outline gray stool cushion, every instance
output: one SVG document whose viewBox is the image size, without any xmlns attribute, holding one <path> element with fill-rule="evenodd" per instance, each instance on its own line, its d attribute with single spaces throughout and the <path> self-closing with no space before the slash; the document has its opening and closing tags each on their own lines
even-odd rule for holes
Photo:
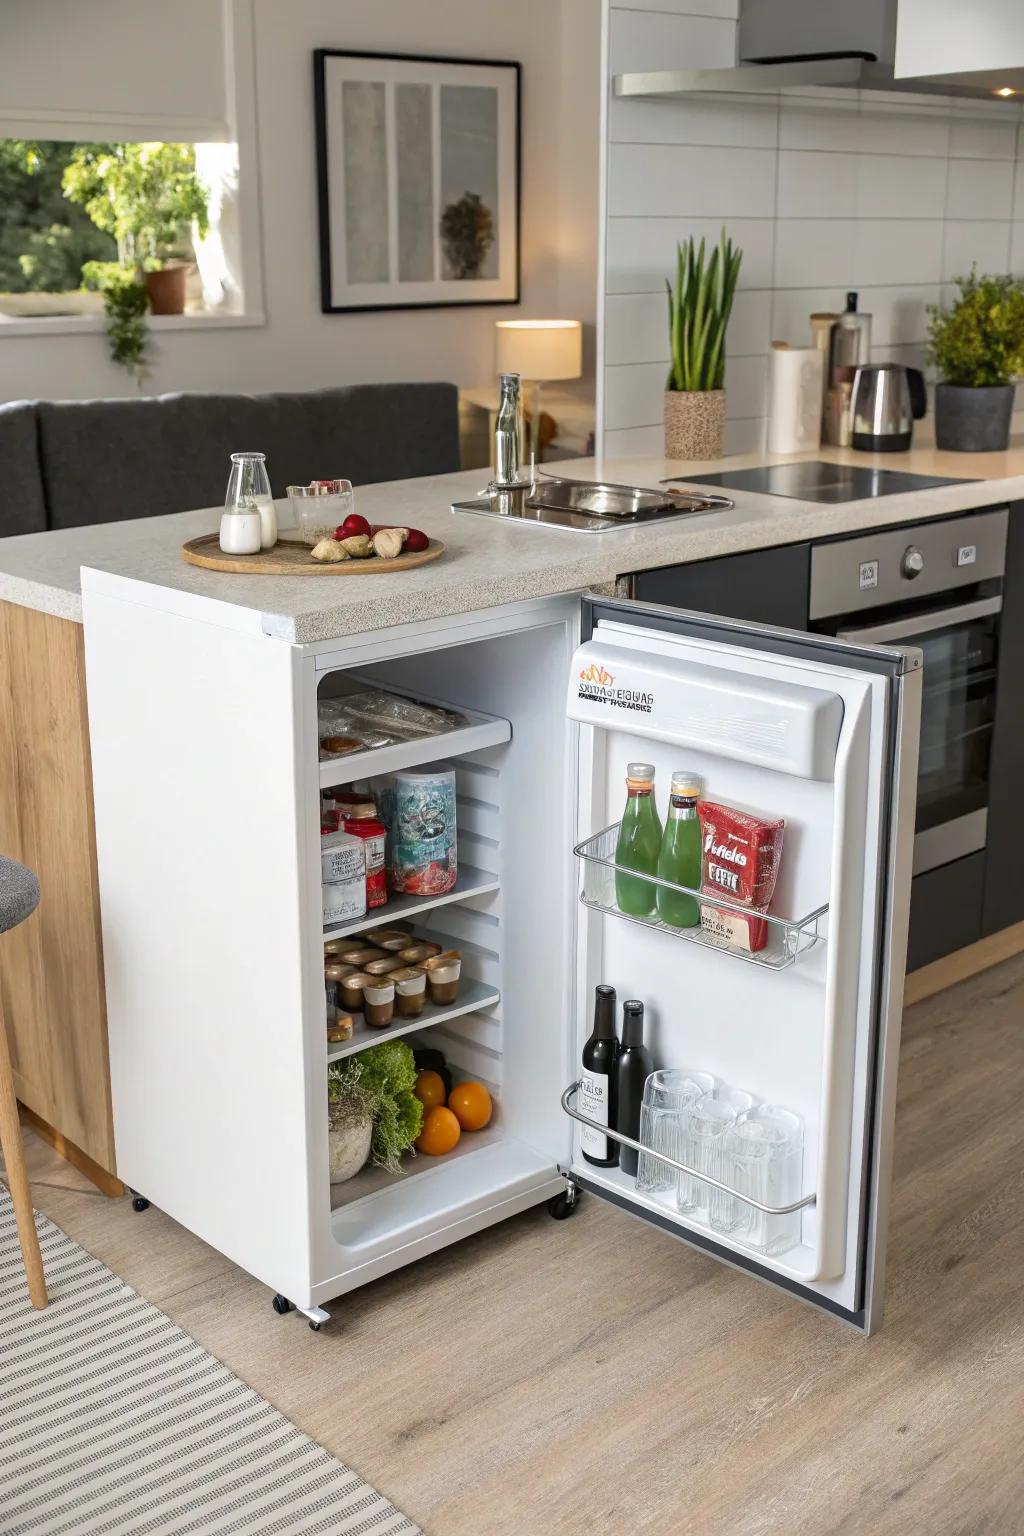
<svg viewBox="0 0 1024 1536">
<path fill-rule="evenodd" d="M 33 872 L 16 861 L 0 855 L 0 932 L 4 932 L 17 926 L 35 911 L 40 899 L 40 888 L 38 880 Z"/>
</svg>

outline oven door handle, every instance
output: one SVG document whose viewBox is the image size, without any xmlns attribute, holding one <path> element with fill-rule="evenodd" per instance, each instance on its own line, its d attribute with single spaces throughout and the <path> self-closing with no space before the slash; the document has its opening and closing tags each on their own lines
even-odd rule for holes
<svg viewBox="0 0 1024 1536">
<path fill-rule="evenodd" d="M 865 644 L 885 644 L 926 634 L 961 623 L 999 613 L 1003 605 L 1002 596 L 996 596 L 963 604 L 913 618 L 895 620 L 877 625 L 840 631 L 836 638 Z"/>
</svg>

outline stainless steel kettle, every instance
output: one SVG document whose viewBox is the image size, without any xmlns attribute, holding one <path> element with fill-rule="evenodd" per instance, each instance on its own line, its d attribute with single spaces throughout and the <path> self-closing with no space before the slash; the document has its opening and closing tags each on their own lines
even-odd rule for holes
<svg viewBox="0 0 1024 1536">
<path fill-rule="evenodd" d="M 857 368 L 854 378 L 851 403 L 851 446 L 855 449 L 878 452 L 910 450 L 914 421 L 926 415 L 927 401 L 924 377 L 920 370 L 895 363 L 864 364 Z"/>
</svg>

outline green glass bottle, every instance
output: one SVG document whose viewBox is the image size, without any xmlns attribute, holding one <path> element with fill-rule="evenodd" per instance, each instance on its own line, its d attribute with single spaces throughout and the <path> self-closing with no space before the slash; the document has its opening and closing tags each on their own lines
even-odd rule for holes
<svg viewBox="0 0 1024 1536">
<path fill-rule="evenodd" d="M 615 856 L 616 864 L 651 875 L 656 874 L 662 833 L 654 796 L 655 767 L 648 763 L 629 763 L 627 767 L 627 802 L 621 821 Z M 617 903 L 621 912 L 633 916 L 647 916 L 655 912 L 657 887 L 651 882 L 637 879 L 617 871 L 615 878 Z"/>
<path fill-rule="evenodd" d="M 697 810 L 697 801 L 701 792 L 701 779 L 689 771 L 677 771 L 672 774 L 670 801 L 656 872 L 661 878 L 696 890 L 700 888 L 702 857 L 700 825 Z M 657 886 L 657 914 L 663 923 L 676 927 L 698 926 L 700 919 L 699 902 L 692 896 Z"/>
</svg>

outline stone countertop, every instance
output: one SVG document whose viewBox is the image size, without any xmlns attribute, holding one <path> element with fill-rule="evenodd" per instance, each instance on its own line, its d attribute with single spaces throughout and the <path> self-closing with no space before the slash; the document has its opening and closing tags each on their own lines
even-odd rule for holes
<svg viewBox="0 0 1024 1536">
<path fill-rule="evenodd" d="M 704 472 L 814 459 L 962 478 L 966 483 L 835 505 L 743 492 L 730 492 L 735 508 L 601 534 L 580 534 L 449 511 L 451 501 L 475 496 L 485 476 L 478 470 L 357 488 L 356 508 L 373 523 L 414 525 L 446 543 L 446 555 L 432 564 L 394 575 L 284 577 L 220 574 L 187 565 L 179 552 L 183 541 L 216 528 L 221 511 L 208 508 L 169 516 L 15 537 L 0 541 L 0 599 L 82 622 L 81 568 L 129 580 L 148 590 L 134 599 L 174 606 L 294 643 L 315 642 L 438 617 L 476 611 L 530 598 L 580 591 L 636 571 L 886 526 L 1024 497 L 1024 448 L 1024 444 L 993 455 L 954 454 L 926 447 L 897 455 L 872 455 L 828 448 L 804 455 L 747 454 L 698 467 Z M 698 466 L 650 457 L 608 457 L 557 464 L 557 473 L 652 487 L 669 474 L 681 486 Z"/>
</svg>

